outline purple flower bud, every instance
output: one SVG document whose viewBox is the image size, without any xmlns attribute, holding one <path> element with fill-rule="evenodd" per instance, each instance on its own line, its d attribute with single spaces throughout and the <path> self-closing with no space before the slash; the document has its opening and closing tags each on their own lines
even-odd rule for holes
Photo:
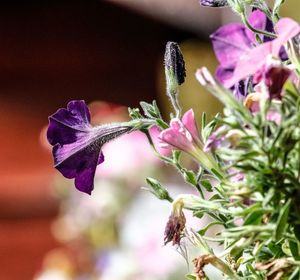
<svg viewBox="0 0 300 280">
<path fill-rule="evenodd" d="M 47 133 L 48 142 L 53 146 L 54 167 L 61 172 L 63 176 L 70 179 L 75 177 L 75 185 L 78 190 L 90 194 L 93 189 L 93 183 L 96 167 L 104 161 L 104 156 L 101 150 L 102 146 L 109 141 L 119 136 L 132 130 L 132 126 L 127 123 L 118 123 L 93 127 L 90 124 L 90 113 L 88 108 L 84 101 L 76 101 L 69 102 L 66 109 L 62 108 L 49 117 L 49 125 Z"/>
</svg>

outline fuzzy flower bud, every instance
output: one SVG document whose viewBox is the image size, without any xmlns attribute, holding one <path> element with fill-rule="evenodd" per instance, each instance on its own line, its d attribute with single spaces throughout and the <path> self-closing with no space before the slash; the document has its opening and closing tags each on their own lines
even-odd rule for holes
<svg viewBox="0 0 300 280">
<path fill-rule="evenodd" d="M 208 7 L 221 7 L 228 6 L 227 0 L 200 0 L 200 5 Z"/>
<path fill-rule="evenodd" d="M 178 44 L 174 42 L 168 42 L 166 46 L 165 57 L 164 56 L 165 72 L 166 80 L 167 94 L 174 109 L 178 118 L 181 114 L 181 108 L 178 102 L 178 89 L 180 84 L 184 83 L 186 74 L 185 63 L 181 52 Z"/>
<path fill-rule="evenodd" d="M 186 74 L 185 65 L 184 59 L 178 44 L 175 42 L 168 42 L 166 46 L 165 54 L 164 59 L 166 76 L 167 80 L 167 86 L 171 88 L 175 85 L 176 86 L 180 85 L 184 83 Z"/>
</svg>

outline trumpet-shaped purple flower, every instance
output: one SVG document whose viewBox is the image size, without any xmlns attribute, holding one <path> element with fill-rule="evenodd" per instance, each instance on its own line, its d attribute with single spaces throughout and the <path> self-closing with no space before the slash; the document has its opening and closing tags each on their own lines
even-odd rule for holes
<svg viewBox="0 0 300 280">
<path fill-rule="evenodd" d="M 278 21 L 275 27 L 277 38 L 271 41 L 266 42 L 260 45 L 255 48 L 248 50 L 240 60 L 236 64 L 233 74 L 229 79 L 224 82 L 224 85 L 229 88 L 245 78 L 253 75 L 259 71 L 263 71 L 263 68 L 267 62 L 266 59 L 271 56 L 276 58 L 280 57 L 281 47 L 291 39 L 296 36 L 300 33 L 300 25 L 292 19 L 288 18 L 283 18 Z"/>
<path fill-rule="evenodd" d="M 231 23 L 221 27 L 215 32 L 211 36 L 212 41 L 214 50 L 217 58 L 220 64 L 217 69 L 216 74 L 217 79 L 223 84 L 232 77 L 233 73 L 238 62 L 257 44 L 254 33 L 246 28 L 245 26 L 239 23 Z M 249 15 L 249 22 L 254 28 L 271 32 L 273 31 L 272 23 L 266 16 L 262 11 L 256 10 Z M 262 41 L 267 41 L 271 38 L 264 37 Z"/>
<path fill-rule="evenodd" d="M 127 123 L 118 123 L 93 127 L 90 125 L 90 112 L 85 102 L 81 100 L 68 102 L 67 109 L 62 108 L 49 117 L 49 125 L 47 133 L 48 142 L 53 146 L 52 154 L 53 153 L 55 168 L 59 170 L 63 176 L 70 179 L 75 177 L 75 185 L 78 190 L 86 193 L 91 194 L 93 187 L 94 176 L 97 165 L 104 161 L 104 156 L 101 150 L 102 146 L 107 142 L 119 136 L 132 130 L 132 126 Z"/>
</svg>

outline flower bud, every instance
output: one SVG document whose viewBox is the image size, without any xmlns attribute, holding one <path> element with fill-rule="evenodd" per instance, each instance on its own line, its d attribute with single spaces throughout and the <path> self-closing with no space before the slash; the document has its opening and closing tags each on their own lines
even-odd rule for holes
<svg viewBox="0 0 300 280">
<path fill-rule="evenodd" d="M 172 201 L 172 199 L 169 194 L 167 190 L 164 188 L 162 186 L 158 180 L 148 177 L 146 180 L 147 184 L 151 187 L 151 191 L 157 198 L 161 200 L 165 200 Z"/>
<path fill-rule="evenodd" d="M 200 5 L 210 7 L 221 7 L 228 6 L 227 0 L 200 0 Z"/>
<path fill-rule="evenodd" d="M 185 65 L 184 59 L 178 44 L 175 42 L 168 42 L 166 46 L 165 54 L 164 59 L 166 75 L 167 79 L 167 83 L 174 83 L 178 84 L 176 86 L 180 85 L 184 83 L 186 74 Z M 172 87 L 172 85 L 169 86 Z"/>
<path fill-rule="evenodd" d="M 180 245 L 180 242 L 185 228 L 186 220 L 185 216 L 182 210 L 184 206 L 182 199 L 176 199 L 172 204 L 173 209 L 171 214 L 166 225 L 164 235 L 164 243 L 165 245 L 170 242 L 172 241 L 172 245 Z"/>
</svg>

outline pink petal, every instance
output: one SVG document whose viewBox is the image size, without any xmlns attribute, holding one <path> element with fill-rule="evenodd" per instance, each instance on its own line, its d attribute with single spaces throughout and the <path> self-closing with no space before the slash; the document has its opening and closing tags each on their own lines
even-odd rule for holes
<svg viewBox="0 0 300 280">
<path fill-rule="evenodd" d="M 266 15 L 262 12 L 258 10 L 256 10 L 252 12 L 248 19 L 249 23 L 255 28 L 259 30 L 265 30 L 266 28 L 267 23 L 267 19 Z M 245 30 L 245 32 L 250 40 L 254 43 L 256 43 L 256 34 L 248 29 L 247 27 Z"/>
<path fill-rule="evenodd" d="M 289 18 L 283 18 L 278 21 L 278 22 L 275 27 L 276 32 L 279 36 L 274 40 L 272 42 L 272 53 L 274 56 L 278 56 L 279 51 L 282 45 L 284 45 L 287 41 L 291 39 L 300 33 L 300 25 L 295 21 Z"/>
<path fill-rule="evenodd" d="M 176 119 L 173 119 L 170 124 L 170 128 L 166 129 L 161 132 L 159 136 L 159 140 L 164 143 L 166 143 L 174 147 L 175 148 L 188 152 L 192 150 L 193 148 L 192 140 L 192 136 L 190 134 L 184 127 L 180 120 Z"/>
<path fill-rule="evenodd" d="M 199 133 L 195 119 L 194 113 L 192 109 L 190 109 L 184 114 L 182 118 L 182 122 L 186 129 L 189 131 L 193 138 L 197 143 L 201 143 L 201 141 L 199 138 Z"/>
<path fill-rule="evenodd" d="M 282 118 L 280 113 L 276 111 L 271 109 L 271 111 L 270 109 L 267 113 L 267 117 L 266 115 L 267 120 L 275 123 L 278 125 L 280 125 L 281 121 Z"/>
<path fill-rule="evenodd" d="M 276 57 L 278 57 L 280 49 L 286 42 L 294 37 L 300 33 L 300 25 L 292 19 L 288 18 L 283 18 L 276 24 L 275 29 L 278 35 L 278 37 L 272 41 L 262 44 L 255 48 L 250 50 L 245 56 L 241 58 L 236 67 L 232 78 L 226 81 L 224 85 L 228 88 L 232 87 L 236 83 L 245 78 L 254 74 L 262 68 L 266 61 L 266 57 L 269 55 Z"/>
<path fill-rule="evenodd" d="M 232 87 L 235 84 L 241 80 L 245 79 L 245 78 L 254 74 L 262 68 L 266 61 L 266 57 L 270 54 L 272 53 L 272 41 L 271 41 L 258 46 L 250 51 L 249 51 L 247 55 L 245 56 L 238 62 L 233 74 L 232 78 L 226 81 L 225 82 L 224 86 L 228 88 Z"/>
</svg>

